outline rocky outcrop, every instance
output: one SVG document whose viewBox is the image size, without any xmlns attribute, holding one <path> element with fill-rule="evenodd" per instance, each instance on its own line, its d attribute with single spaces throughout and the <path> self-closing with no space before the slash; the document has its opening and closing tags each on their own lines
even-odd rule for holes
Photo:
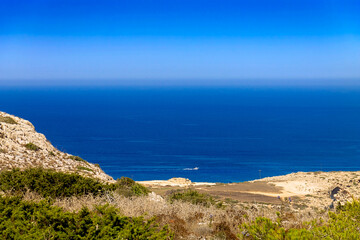
<svg viewBox="0 0 360 240">
<path fill-rule="evenodd" d="M 282 188 L 281 194 L 274 194 L 284 198 L 295 196 L 299 197 L 305 205 L 309 207 L 328 208 L 333 208 L 339 204 L 344 204 L 349 201 L 353 201 L 353 198 L 358 199 L 360 198 L 360 190 L 359 186 L 360 182 L 360 171 L 334 171 L 330 172 L 300 172 L 279 176 L 265 178 L 253 181 L 254 182 L 265 182 Z"/>
<path fill-rule="evenodd" d="M 178 177 L 179 178 L 172 178 L 168 180 L 160 180 L 142 181 L 136 181 L 139 183 L 146 186 L 150 186 L 154 187 L 159 186 L 171 186 L 184 187 L 197 186 L 212 185 L 216 185 L 216 183 L 200 182 L 193 182 L 190 180 L 186 178 L 182 178 Z"/>
<path fill-rule="evenodd" d="M 104 173 L 98 165 L 90 163 L 82 159 L 60 151 L 55 148 L 46 138 L 43 134 L 36 132 L 34 126 L 28 121 L 18 117 L 2 112 L 0 112 L 0 170 L 18 168 L 22 169 L 32 167 L 41 167 L 47 169 L 51 169 L 63 172 L 74 172 L 86 176 L 97 178 L 103 181 L 109 182 L 114 181 L 112 177 Z"/>
</svg>

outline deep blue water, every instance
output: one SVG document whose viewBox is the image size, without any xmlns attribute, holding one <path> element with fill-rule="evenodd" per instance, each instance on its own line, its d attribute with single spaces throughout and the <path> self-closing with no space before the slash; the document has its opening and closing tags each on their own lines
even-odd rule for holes
<svg viewBox="0 0 360 240">
<path fill-rule="evenodd" d="M 71 154 L 78 155 L 91 162 L 100 164 L 103 170 L 115 178 L 123 176 L 131 177 L 136 180 L 167 179 L 174 177 L 187 177 L 194 181 L 228 182 L 243 181 L 258 178 L 260 169 L 262 177 L 284 174 L 299 171 L 307 171 L 360 170 L 360 89 L 310 89 L 280 88 L 276 89 L 246 88 L 49 88 L 8 88 L 0 87 L 0 110 L 22 117 L 31 121 L 39 132 L 44 133 L 56 147 Z M 183 170 L 199 166 L 198 170 Z"/>
</svg>

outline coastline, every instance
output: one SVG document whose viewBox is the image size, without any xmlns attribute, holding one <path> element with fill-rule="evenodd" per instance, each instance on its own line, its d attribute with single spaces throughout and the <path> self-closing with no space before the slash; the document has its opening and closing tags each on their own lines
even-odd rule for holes
<svg viewBox="0 0 360 240">
<path fill-rule="evenodd" d="M 201 192 L 216 196 L 225 199 L 227 198 L 242 202 L 260 202 L 274 204 L 280 204 L 284 201 L 289 201 L 298 206 L 307 207 L 323 208 L 330 206 L 335 202 L 343 203 L 350 201 L 354 198 L 360 198 L 360 190 L 357 185 L 360 184 L 360 171 L 334 171 L 332 172 L 299 172 L 283 175 L 258 179 L 252 181 L 233 183 L 192 182 L 188 179 L 180 178 L 174 178 L 167 180 L 137 181 L 139 183 L 151 188 L 154 192 L 161 193 L 170 190 L 179 190 L 187 188 L 192 188 Z"/>
<path fill-rule="evenodd" d="M 176 187 L 181 187 L 200 186 L 211 186 L 216 185 L 216 183 L 206 182 L 193 182 L 190 180 L 186 178 L 172 178 L 168 180 L 158 180 L 140 181 L 136 181 L 136 182 L 145 186 L 154 187 L 158 186 L 161 187 L 169 186 Z"/>
<path fill-rule="evenodd" d="M 342 203 L 347 201 L 351 201 L 353 197 L 360 198 L 360 190 L 358 186 L 360 183 L 360 171 L 336 171 L 332 172 L 298 172 L 285 175 L 270 177 L 244 182 L 233 183 L 193 182 L 186 178 L 172 178 L 168 180 L 136 181 L 139 183 L 148 187 L 156 192 L 163 192 L 169 190 L 175 190 L 192 187 L 196 190 L 226 199 L 232 199 L 243 202 L 258 202 L 280 204 L 285 199 L 296 199 L 297 203 L 305 206 L 320 207 L 328 206 L 335 201 Z M 23 169 L 36 166 L 71 173 L 78 173 L 81 175 L 97 178 L 102 181 L 109 182 L 115 181 L 101 169 L 99 165 L 92 164 L 79 157 L 59 151 L 46 139 L 45 135 L 38 133 L 30 122 L 4 112 L 0 112 L 2 118 L 1 141 L 2 146 L 0 156 L 2 163 L 1 169 L 5 169 L 18 168 Z"/>
</svg>

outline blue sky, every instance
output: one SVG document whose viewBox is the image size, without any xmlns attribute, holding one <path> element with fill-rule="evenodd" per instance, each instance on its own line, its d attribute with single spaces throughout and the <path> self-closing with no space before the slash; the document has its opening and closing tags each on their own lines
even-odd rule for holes
<svg viewBox="0 0 360 240">
<path fill-rule="evenodd" d="M 10 85 L 15 84 L 67 84 L 170 85 L 188 84 L 211 85 L 270 85 L 274 84 L 297 85 L 327 84 L 345 85 L 360 84 L 360 1 L 354 0 L 267 0 L 222 1 L 200 0 L 179 0 L 155 1 L 149 0 L 109 1 L 75 0 L 68 1 L 46 0 L 1 0 L 0 5 L 0 84 Z"/>
</svg>

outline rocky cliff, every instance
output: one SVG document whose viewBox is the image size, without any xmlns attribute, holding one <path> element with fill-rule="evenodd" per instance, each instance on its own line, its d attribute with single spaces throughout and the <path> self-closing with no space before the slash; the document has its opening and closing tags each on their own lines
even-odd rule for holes
<svg viewBox="0 0 360 240">
<path fill-rule="evenodd" d="M 34 126 L 28 121 L 12 115 L 0 111 L 0 170 L 16 168 L 22 169 L 32 167 L 39 167 L 64 172 L 74 172 L 86 176 L 97 178 L 103 181 L 113 181 L 112 177 L 104 173 L 98 165 L 90 163 L 78 157 L 57 150 L 46 138 L 43 134 L 36 132 Z"/>
</svg>

